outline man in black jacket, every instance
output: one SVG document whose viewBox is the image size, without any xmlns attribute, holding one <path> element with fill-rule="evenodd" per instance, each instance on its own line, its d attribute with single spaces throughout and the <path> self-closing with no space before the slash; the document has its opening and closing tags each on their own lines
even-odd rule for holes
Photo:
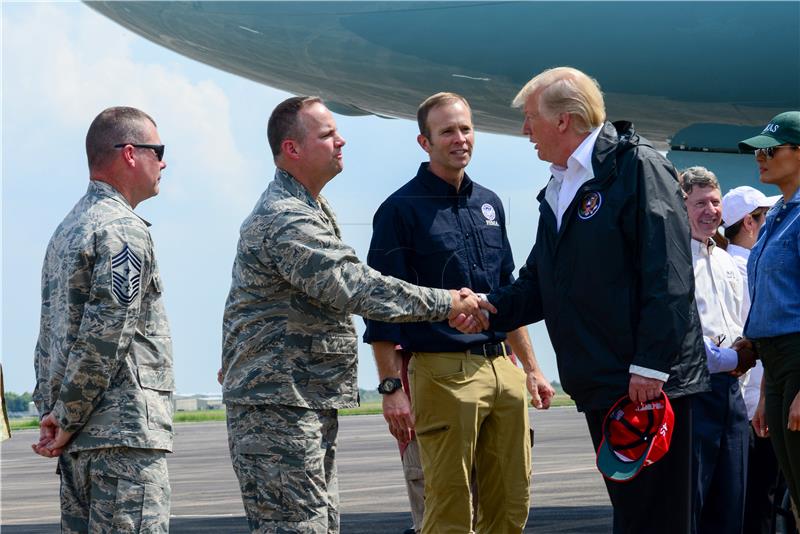
<svg viewBox="0 0 800 534">
<path fill-rule="evenodd" d="M 536 146 L 539 158 L 552 163 L 550 183 L 539 195 L 540 211 L 536 242 L 517 281 L 487 296 L 499 312 L 491 318 L 491 328 L 506 331 L 544 319 L 557 356 L 561 384 L 585 415 L 595 448 L 601 443 L 603 421 L 610 407 L 624 394 L 640 404 L 667 392 L 676 418 L 669 452 L 658 462 L 643 469 L 637 477 L 627 483 L 605 480 L 614 509 L 614 533 L 682 533 L 690 529 L 691 418 L 690 395 L 709 389 L 703 342 L 694 299 L 694 285 L 687 214 L 673 166 L 627 123 L 606 123 L 603 96 L 596 81 L 576 69 L 561 67 L 545 71 L 529 81 L 514 100 L 514 107 L 524 106 L 524 132 Z M 455 322 L 456 327 L 469 329 L 469 320 Z"/>
</svg>

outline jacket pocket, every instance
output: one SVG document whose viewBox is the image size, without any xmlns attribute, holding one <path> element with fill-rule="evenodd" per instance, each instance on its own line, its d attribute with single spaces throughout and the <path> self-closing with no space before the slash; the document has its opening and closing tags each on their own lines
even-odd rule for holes
<svg viewBox="0 0 800 534">
<path fill-rule="evenodd" d="M 170 336 L 168 323 L 162 299 L 162 284 L 159 273 L 154 273 L 146 298 L 146 308 L 144 314 L 144 331 L 146 336 Z"/>
<path fill-rule="evenodd" d="M 147 423 L 148 429 L 171 432 L 173 414 L 172 393 L 175 387 L 173 369 L 163 367 L 157 368 L 145 366 L 139 366 L 137 370 L 140 384 L 145 399 L 147 411 Z"/>
<path fill-rule="evenodd" d="M 357 337 L 348 335 L 326 335 L 325 337 L 313 338 L 311 345 L 311 352 L 325 354 L 355 354 L 357 351 Z"/>
<path fill-rule="evenodd" d="M 311 382 L 323 380 L 329 383 L 326 387 L 339 388 L 350 382 L 357 371 L 357 337 L 346 335 L 328 335 L 312 340 L 309 354 L 305 362 L 299 363 L 298 368 L 306 372 L 308 377 Z"/>
<path fill-rule="evenodd" d="M 250 443 L 245 446 L 236 446 L 234 456 L 234 463 L 239 479 L 248 489 L 247 499 L 257 510 L 259 515 L 271 521 L 284 522 L 299 522 L 309 520 L 317 511 L 308 497 L 309 488 L 316 489 L 325 487 L 325 479 L 319 475 L 324 472 L 321 460 L 315 463 L 308 458 L 304 458 L 302 465 L 297 465 L 298 459 L 291 451 L 293 444 L 288 444 L 283 454 L 271 447 Z M 321 495 L 314 495 L 316 499 Z"/>
<path fill-rule="evenodd" d="M 790 265 L 792 261 L 796 261 L 799 253 L 797 246 L 791 239 L 778 239 L 768 243 L 764 249 L 764 252 L 758 264 L 758 268 L 768 272 L 782 271 Z"/>
<path fill-rule="evenodd" d="M 415 249 L 414 252 L 418 259 L 428 265 L 435 265 L 440 267 L 442 273 L 446 272 L 451 262 L 456 265 L 459 252 L 464 248 L 464 239 L 461 235 L 454 232 L 448 232 L 444 233 L 431 235 L 426 239 L 422 239 L 414 244 Z"/>
<path fill-rule="evenodd" d="M 482 237 L 485 246 L 491 248 L 503 248 L 503 241 L 502 230 L 498 227 L 488 226 L 481 229 L 480 233 Z"/>
</svg>

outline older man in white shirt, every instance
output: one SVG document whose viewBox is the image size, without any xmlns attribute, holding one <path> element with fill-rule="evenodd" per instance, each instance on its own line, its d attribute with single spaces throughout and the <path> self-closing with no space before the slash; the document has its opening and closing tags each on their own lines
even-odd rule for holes
<svg viewBox="0 0 800 534">
<path fill-rule="evenodd" d="M 740 344 L 734 344 L 743 332 L 742 310 L 744 295 L 744 285 L 734 260 L 723 250 L 715 246 L 712 236 L 716 233 L 721 221 L 721 194 L 718 181 L 713 173 L 702 167 L 691 167 L 681 173 L 681 186 L 684 191 L 692 238 L 691 242 L 695 279 L 695 297 L 706 344 L 712 391 L 693 397 L 693 533 L 742 533 L 749 433 L 747 414 L 737 377 L 752 366 L 754 355 Z"/>
<path fill-rule="evenodd" d="M 745 288 L 742 309 L 742 323 L 746 322 L 750 307 L 750 300 L 747 288 L 747 263 L 751 249 L 755 244 L 761 227 L 764 223 L 766 213 L 781 195 L 768 197 L 756 189 L 748 186 L 731 189 L 722 199 L 722 217 L 725 237 L 730 241 L 727 250 L 739 270 Z M 772 512 L 774 498 L 780 479 L 780 472 L 775 454 L 768 438 L 760 437 L 751 426 L 750 433 L 743 533 L 768 534 L 773 532 L 774 518 Z M 760 395 L 760 385 L 763 374 L 763 367 L 759 359 L 753 368 L 740 378 L 742 385 L 748 420 L 752 420 Z"/>
</svg>

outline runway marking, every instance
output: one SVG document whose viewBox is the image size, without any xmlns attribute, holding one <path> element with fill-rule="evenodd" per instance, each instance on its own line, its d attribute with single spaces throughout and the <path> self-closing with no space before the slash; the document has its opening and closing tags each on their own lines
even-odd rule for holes
<svg viewBox="0 0 800 534">
<path fill-rule="evenodd" d="M 17 525 L 22 525 L 30 523 L 34 521 L 38 523 L 51 522 L 60 522 L 60 515 L 55 516 L 38 516 L 34 519 L 29 518 L 15 519 L 8 520 L 3 518 L 2 526 Z"/>
<path fill-rule="evenodd" d="M 342 489 L 340 488 L 339 492 L 340 494 L 361 492 L 368 491 L 382 490 L 391 489 L 406 488 L 406 484 L 392 484 L 394 485 L 376 486 L 362 487 L 351 489 Z"/>
<path fill-rule="evenodd" d="M 348 489 L 342 489 L 340 486 L 339 494 L 350 494 L 354 493 L 396 489 L 406 488 L 406 484 L 391 484 L 393 485 L 375 486 L 362 486 L 358 488 Z M 591 466 L 593 467 L 584 467 L 565 469 L 561 469 L 542 471 L 533 471 L 534 478 L 536 476 L 566 474 L 572 473 L 589 472 L 595 471 L 597 467 Z"/>
<path fill-rule="evenodd" d="M 590 472 L 595 471 L 597 467 L 593 466 L 591 467 L 580 467 L 576 468 L 555 470 L 543 471 L 538 471 L 534 470 L 533 475 L 544 475 L 565 474 L 569 473 Z"/>
</svg>

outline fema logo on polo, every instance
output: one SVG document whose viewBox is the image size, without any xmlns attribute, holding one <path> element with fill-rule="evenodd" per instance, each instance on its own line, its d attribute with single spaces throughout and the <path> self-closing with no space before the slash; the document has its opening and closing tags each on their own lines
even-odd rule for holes
<svg viewBox="0 0 800 534">
<path fill-rule="evenodd" d="M 492 205 L 488 203 L 484 203 L 481 207 L 481 211 L 486 220 L 486 225 L 496 226 L 500 225 L 496 221 L 496 214 L 495 210 Z"/>
</svg>

